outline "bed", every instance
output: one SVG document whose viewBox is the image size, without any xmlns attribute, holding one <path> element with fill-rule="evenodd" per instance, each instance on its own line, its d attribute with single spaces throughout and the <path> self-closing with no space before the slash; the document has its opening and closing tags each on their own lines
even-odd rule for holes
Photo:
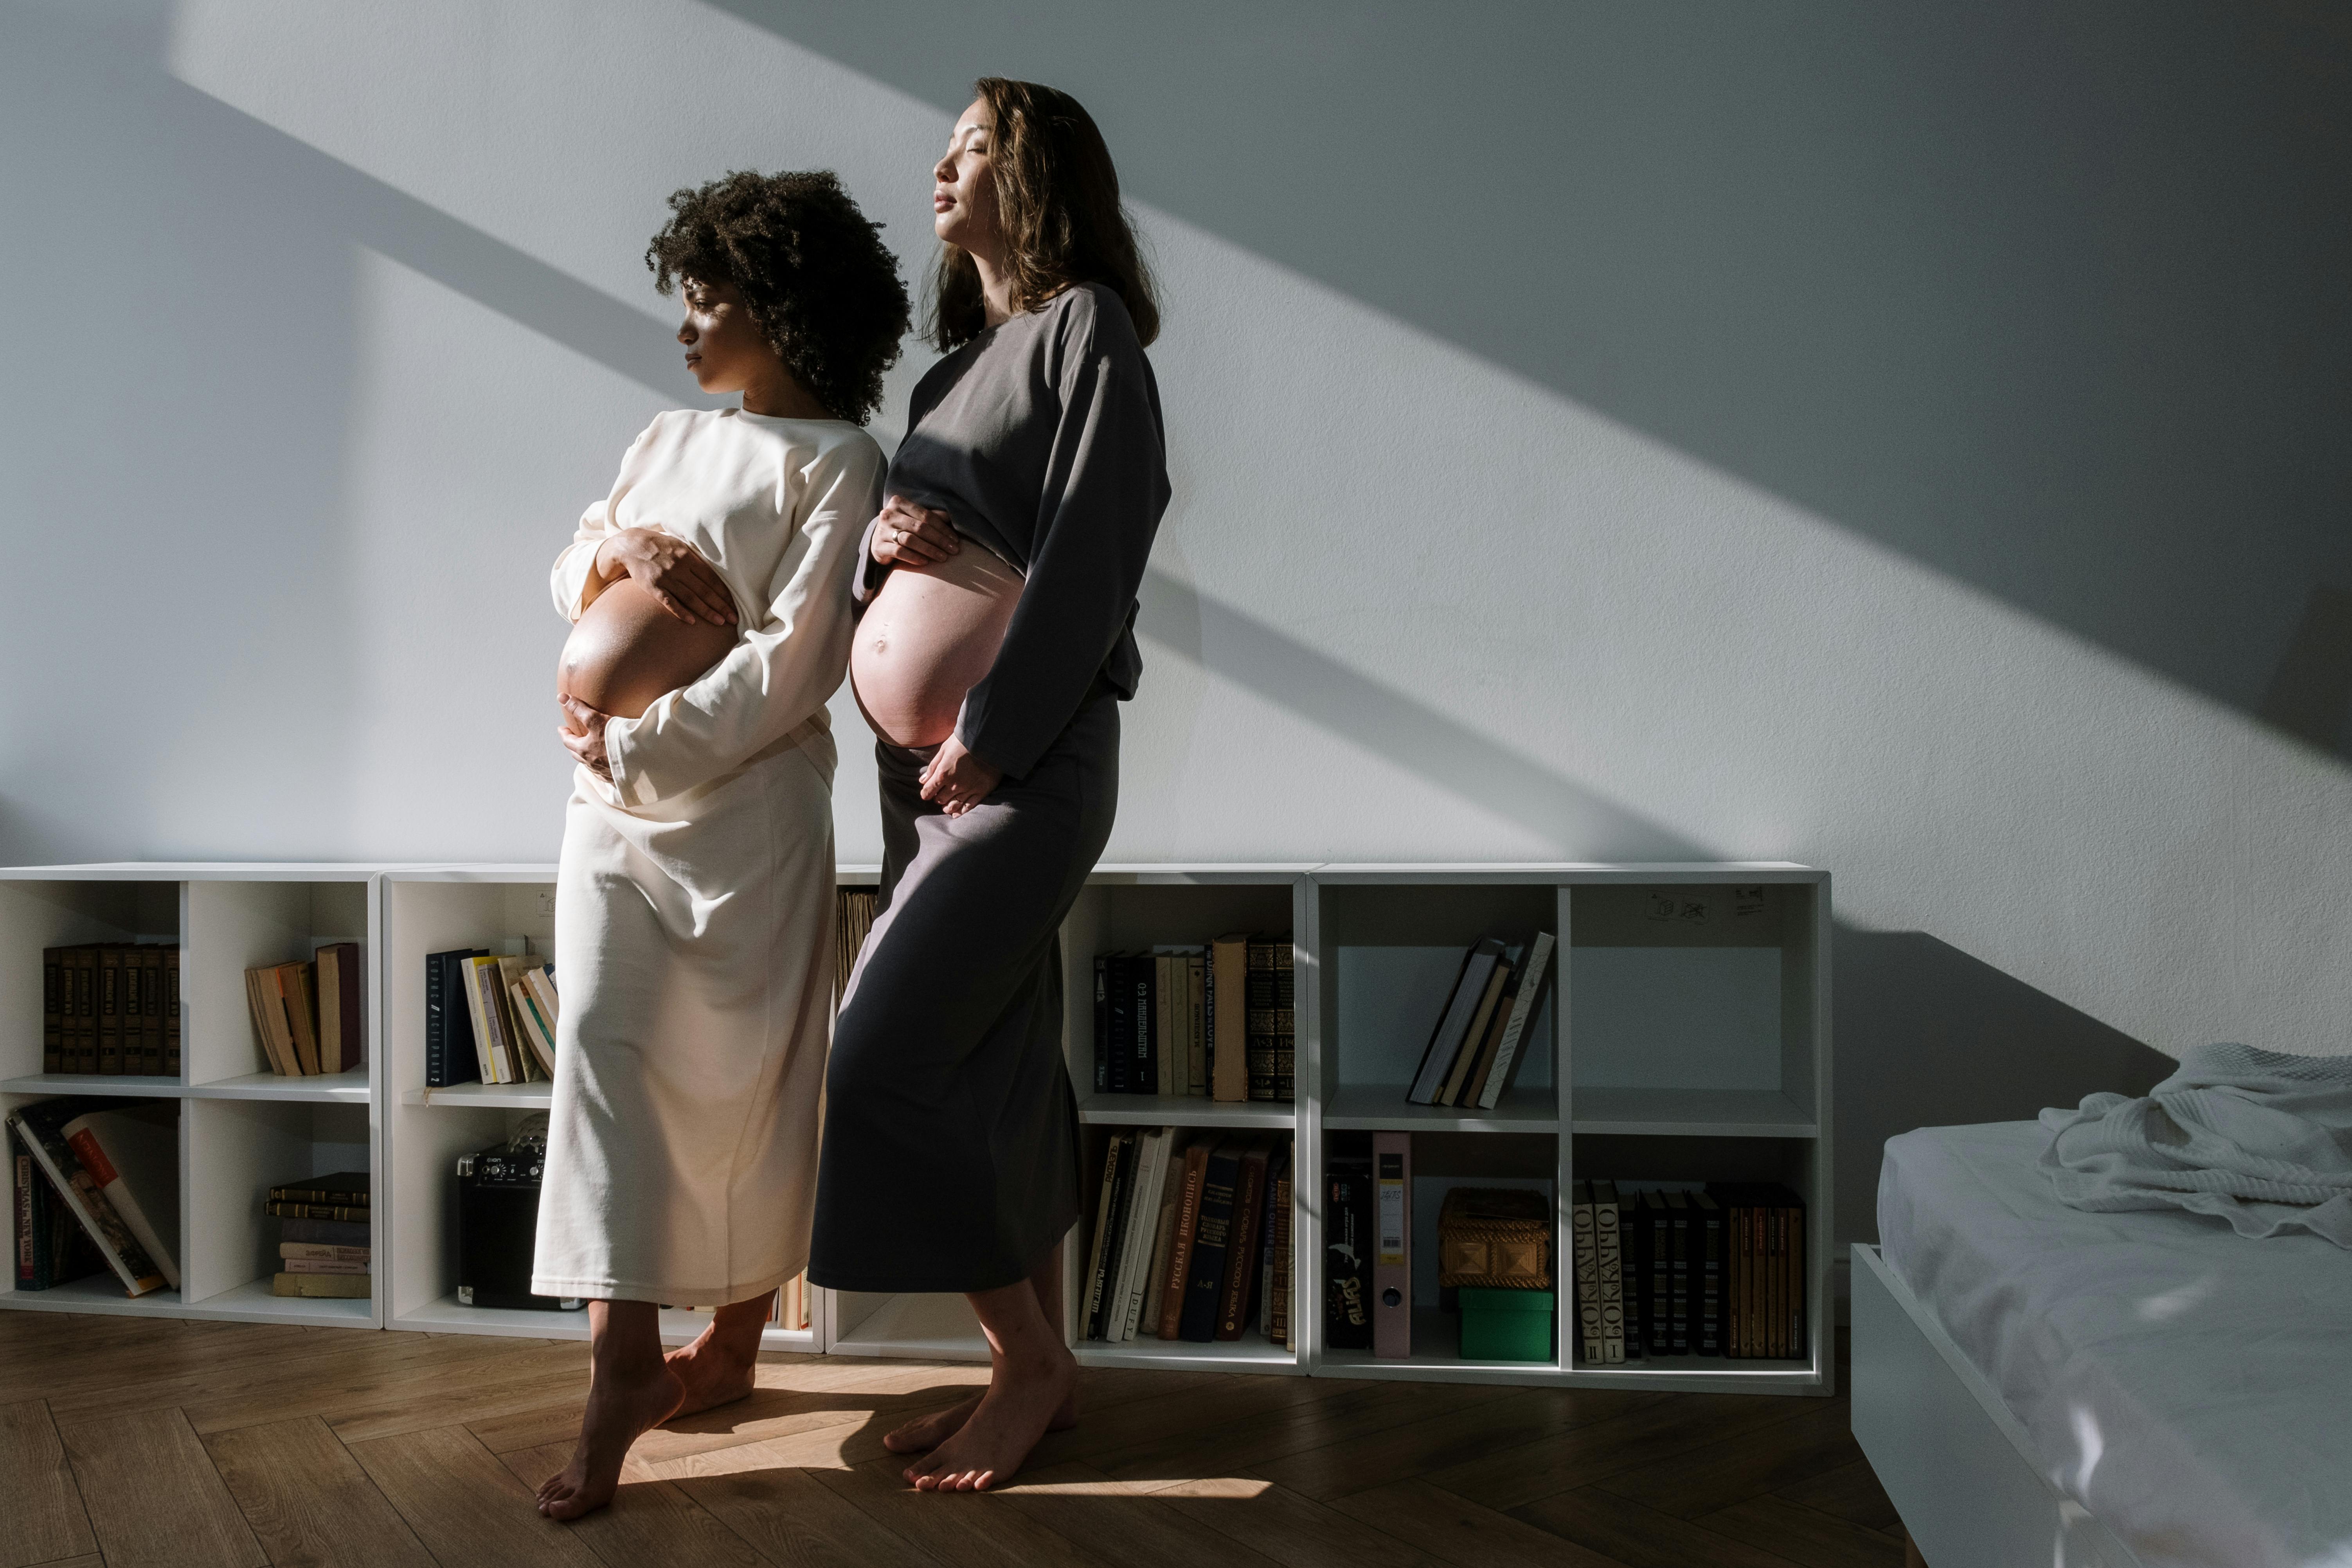
<svg viewBox="0 0 2352 1568">
<path fill-rule="evenodd" d="M 2035 1122 L 1920 1130 L 1888 1141 L 1880 1183 L 1880 1247 L 1853 1249 L 1853 1430 L 1930 1568 L 2352 1568 L 2352 1255 L 2311 1234 L 2246 1239 L 2213 1217 L 2173 1210 L 2088 1214 L 2060 1204 L 2036 1160 L 2045 1134 Z"/>
</svg>

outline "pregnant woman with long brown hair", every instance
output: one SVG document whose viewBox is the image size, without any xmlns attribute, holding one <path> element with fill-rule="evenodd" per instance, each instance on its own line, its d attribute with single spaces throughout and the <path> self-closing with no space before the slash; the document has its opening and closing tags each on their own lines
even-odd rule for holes
<svg viewBox="0 0 2352 1568">
<path fill-rule="evenodd" d="M 1135 694 L 1141 663 L 1131 628 L 1144 565 L 1169 493 L 1158 389 L 1142 349 L 1157 335 L 1157 310 L 1101 135 L 1077 102 L 1047 87 L 984 78 L 934 172 L 935 231 L 943 242 L 934 337 L 947 355 L 917 386 L 883 510 L 868 531 L 851 680 L 878 741 L 885 855 L 879 910 L 835 1024 L 811 1268 L 812 1281 L 838 1290 L 965 1293 L 992 1346 L 992 1378 L 984 1396 L 891 1433 L 895 1452 L 927 1451 L 906 1472 L 919 1489 L 974 1490 L 1011 1478 L 1048 1427 L 1073 1419 L 1076 1366 L 1063 1340 L 1055 1248 L 1079 1212 L 1076 1102 L 1062 1055 L 1063 1002 L 1056 932 L 1107 841 L 1116 808 L 1119 701 Z"/>
<path fill-rule="evenodd" d="M 565 744 L 578 761 L 558 868 L 555 961 L 562 995 L 532 1289 L 590 1300 L 591 1383 L 578 1447 L 568 1467 L 539 1489 L 541 1511 L 569 1520 L 609 1502 L 627 1448 L 648 1426 L 747 1395 L 772 1292 L 804 1266 L 833 974 L 832 741 L 826 709 L 849 657 L 859 535 L 880 500 L 881 451 L 863 429 L 908 322 L 907 294 L 880 237 L 830 174 L 738 174 L 672 196 L 673 218 L 646 253 L 660 291 L 683 293 L 685 361 L 706 394 L 740 394 L 739 406 L 659 414 L 626 453 L 610 495 L 590 508 L 551 572 L 556 607 L 575 624 L 559 674 Z M 656 1303 L 717 1308 L 711 1325 L 694 1344 L 663 1357 Z"/>
</svg>

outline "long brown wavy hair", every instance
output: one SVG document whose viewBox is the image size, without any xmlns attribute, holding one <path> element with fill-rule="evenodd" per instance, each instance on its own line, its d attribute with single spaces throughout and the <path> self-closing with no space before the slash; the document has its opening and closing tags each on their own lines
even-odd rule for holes
<svg viewBox="0 0 2352 1568">
<path fill-rule="evenodd" d="M 990 163 L 1015 312 L 1032 311 L 1067 286 L 1092 281 L 1118 295 L 1143 345 L 1157 337 L 1160 317 L 1153 279 L 1141 257 L 1135 227 L 1121 203 L 1118 176 L 1106 143 L 1088 112 L 1070 95 L 1040 84 L 989 77 L 978 79 L 973 90 L 993 113 Z M 984 303 L 976 265 L 961 246 L 944 246 L 934 277 L 929 337 L 940 352 L 951 351 L 979 335 L 985 326 Z"/>
</svg>

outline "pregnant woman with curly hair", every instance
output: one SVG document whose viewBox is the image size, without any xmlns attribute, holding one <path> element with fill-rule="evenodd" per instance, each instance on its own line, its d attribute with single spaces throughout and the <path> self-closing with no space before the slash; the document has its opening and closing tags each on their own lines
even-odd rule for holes
<svg viewBox="0 0 2352 1568">
<path fill-rule="evenodd" d="M 654 1424 L 747 1395 L 772 1293 L 805 1264 L 834 965 L 833 745 L 825 706 L 849 659 L 859 533 L 879 502 L 883 456 L 863 429 L 908 322 L 907 295 L 880 237 L 830 174 L 736 174 L 670 198 L 675 215 L 646 253 L 660 291 L 683 293 L 685 360 L 705 393 L 740 394 L 740 406 L 660 414 L 626 453 L 610 495 L 589 509 L 551 572 L 556 607 L 576 624 L 559 672 L 564 743 L 578 761 L 559 864 L 555 960 L 563 993 L 532 1289 L 590 1301 L 592 1384 L 575 1456 L 538 1494 L 542 1513 L 571 1520 L 609 1502 L 628 1447 Z M 700 1339 L 664 1359 L 656 1303 L 717 1307 Z"/>
<path fill-rule="evenodd" d="M 935 232 L 946 245 L 938 278 L 936 342 L 947 355 L 917 386 L 883 511 L 868 532 L 851 679 L 877 734 L 885 850 L 879 911 L 843 1003 L 830 1069 L 811 1280 L 839 1290 L 965 1293 L 992 1348 L 992 1378 L 984 1396 L 890 1434 L 894 1451 L 926 1451 L 906 1472 L 919 1489 L 980 1490 L 1013 1476 L 1048 1426 L 1073 1419 L 1076 1366 L 1063 1340 L 1055 1247 L 1078 1214 L 1076 1106 L 1062 1053 L 1063 1005 L 1056 932 L 1107 841 L 1116 807 L 1119 702 L 1135 694 L 1141 663 L 1131 628 L 1144 565 L 1169 493 L 1157 384 L 1143 350 L 1157 332 L 1157 310 L 1102 137 L 1079 104 L 1051 88 L 983 79 L 934 172 Z"/>
</svg>

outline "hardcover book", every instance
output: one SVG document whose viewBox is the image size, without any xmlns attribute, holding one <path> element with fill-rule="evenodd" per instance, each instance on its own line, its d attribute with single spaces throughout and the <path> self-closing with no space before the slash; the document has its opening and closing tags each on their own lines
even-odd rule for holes
<svg viewBox="0 0 2352 1568">
<path fill-rule="evenodd" d="M 1093 959 L 1094 983 L 1094 1091 L 1098 1094 L 1110 1092 L 1109 1064 L 1111 1031 L 1109 1007 L 1108 954 L 1097 952 Z"/>
<path fill-rule="evenodd" d="M 176 1078 L 182 1073 L 181 952 L 176 945 L 166 948 L 163 952 L 164 1020 L 163 1074 Z"/>
<path fill-rule="evenodd" d="M 1526 1036 L 1535 1009 L 1540 1002 L 1556 939 L 1552 932 L 1538 931 L 1531 942 L 1523 975 L 1519 978 L 1503 1032 L 1496 1043 L 1494 1061 L 1475 1102 L 1483 1109 L 1493 1110 L 1515 1077 L 1518 1064 L 1531 1046 Z"/>
<path fill-rule="evenodd" d="M 1105 956 L 1109 995 L 1107 1008 L 1108 1029 L 1107 1044 L 1108 1091 L 1115 1093 L 1133 1092 L 1134 994 L 1129 955 L 1117 952 Z"/>
<path fill-rule="evenodd" d="M 320 1047 L 322 1073 L 339 1073 L 358 1068 L 364 1063 L 363 981 L 359 943 L 347 942 L 322 945 L 315 954 L 320 1007 Z"/>
<path fill-rule="evenodd" d="M 1270 1150 L 1265 1138 L 1251 1138 L 1244 1146 L 1238 1171 L 1229 1247 L 1230 1259 L 1221 1290 L 1215 1338 L 1226 1341 L 1238 1341 L 1246 1328 L 1254 1288 L 1260 1276 L 1259 1241 L 1266 1192 Z"/>
<path fill-rule="evenodd" d="M 98 991 L 99 1000 L 98 1037 L 98 1072 L 110 1077 L 124 1072 L 122 1058 L 122 970 L 123 950 L 120 944 L 109 943 L 98 950 Z"/>
<path fill-rule="evenodd" d="M 1212 1065 L 1212 1097 L 1218 1101 L 1241 1102 L 1249 1099 L 1247 1066 L 1247 936 L 1235 934 L 1220 937 L 1213 943 L 1211 960 L 1214 994 L 1212 1038 L 1215 1049 Z"/>
<path fill-rule="evenodd" d="M 1244 1145 L 1237 1140 L 1220 1143 L 1211 1152 L 1203 1173 L 1192 1254 L 1187 1267 L 1179 1337 L 1189 1342 L 1205 1343 L 1214 1341 L 1234 1229 L 1234 1211 Z"/>
<path fill-rule="evenodd" d="M 1703 1192 L 1690 1195 L 1696 1245 L 1694 1325 L 1694 1352 L 1703 1356 L 1723 1355 L 1723 1214 L 1712 1197 Z"/>
<path fill-rule="evenodd" d="M 1571 1226 L 1576 1309 L 1579 1320 L 1582 1360 L 1589 1364 L 1600 1364 L 1603 1359 L 1594 1197 L 1588 1181 L 1574 1182 L 1571 1195 Z"/>
<path fill-rule="evenodd" d="M 59 1125 L 58 1133 L 89 1181 L 94 1184 L 172 1289 L 180 1288 L 177 1259 L 179 1194 L 179 1115 L 173 1105 L 132 1102 L 88 1110 Z"/>
<path fill-rule="evenodd" d="M 480 1079 L 478 1058 L 472 1032 L 471 1015 L 458 965 L 467 959 L 487 955 L 486 949 L 467 948 L 430 954 L 426 957 L 425 1087 L 443 1088 Z"/>
<path fill-rule="evenodd" d="M 126 968 L 126 979 L 135 978 L 138 1052 L 136 1072 L 148 1076 L 162 1076 L 164 1071 L 163 981 L 163 950 L 156 944 L 143 944 L 135 949 Z M 126 1029 L 126 1071 L 130 1068 L 129 1034 Z"/>
<path fill-rule="evenodd" d="M 1621 1214 L 1618 1194 L 1612 1182 L 1599 1179 L 1591 1184 L 1593 1203 L 1597 1270 L 1601 1326 L 1601 1363 L 1621 1364 L 1627 1360 L 1626 1312 Z"/>
<path fill-rule="evenodd" d="M 268 1198 L 272 1201 L 363 1206 L 369 1205 L 372 1187 L 371 1173 L 364 1171 L 352 1171 L 313 1177 L 268 1189 Z"/>
<path fill-rule="evenodd" d="M 67 1071 L 64 1058 L 65 999 L 66 991 L 64 949 L 53 947 L 43 951 L 43 1073 L 58 1074 Z"/>
<path fill-rule="evenodd" d="M 1189 1291 L 1190 1271 L 1207 1166 L 1213 1147 L 1208 1142 L 1196 1141 L 1185 1148 L 1179 1195 L 1176 1233 L 1171 1239 L 1167 1267 L 1167 1281 L 1157 1327 L 1158 1337 L 1167 1341 L 1181 1338 L 1181 1314 Z"/>
</svg>

